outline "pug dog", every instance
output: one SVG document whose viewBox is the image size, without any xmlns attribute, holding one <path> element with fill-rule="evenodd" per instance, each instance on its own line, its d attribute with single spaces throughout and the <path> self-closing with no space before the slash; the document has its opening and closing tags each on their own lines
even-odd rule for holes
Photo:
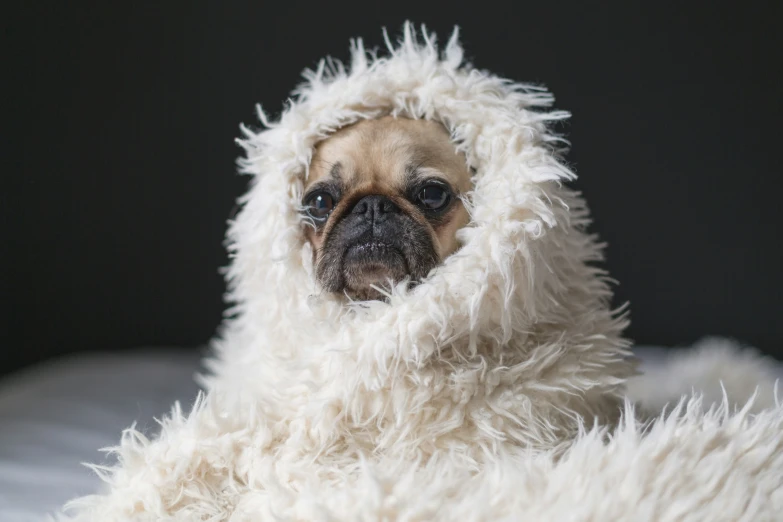
<svg viewBox="0 0 783 522">
<path fill-rule="evenodd" d="M 384 300 L 383 289 L 406 279 L 413 285 L 459 248 L 455 232 L 468 223 L 469 217 L 460 197 L 472 186 L 471 171 L 463 154 L 457 151 L 446 128 L 438 122 L 389 116 L 378 119 L 365 120 L 340 129 L 315 147 L 302 200 L 303 221 L 307 224 L 305 234 L 312 247 L 316 278 L 322 290 L 343 294 L 354 300 Z"/>
</svg>

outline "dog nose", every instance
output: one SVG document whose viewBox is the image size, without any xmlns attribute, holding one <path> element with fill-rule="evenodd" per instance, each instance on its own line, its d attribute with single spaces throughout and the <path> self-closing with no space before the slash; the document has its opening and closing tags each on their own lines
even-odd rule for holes
<svg viewBox="0 0 783 522">
<path fill-rule="evenodd" d="M 352 213 L 357 214 L 364 214 L 367 220 L 380 221 L 386 218 L 390 214 L 397 213 L 401 210 L 392 200 L 385 196 L 379 195 L 369 195 L 360 199 L 352 209 Z"/>
</svg>

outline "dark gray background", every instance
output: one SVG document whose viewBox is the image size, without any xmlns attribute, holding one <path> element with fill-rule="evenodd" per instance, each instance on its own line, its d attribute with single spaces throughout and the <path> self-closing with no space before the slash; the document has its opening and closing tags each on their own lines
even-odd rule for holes
<svg viewBox="0 0 783 522">
<path fill-rule="evenodd" d="M 136 3 L 24 3 L 3 14 L 4 83 L 3 184 L 3 321 L 0 372 L 75 350 L 122 350 L 141 345 L 199 345 L 207 342 L 221 319 L 223 283 L 217 268 L 227 263 L 222 244 L 226 220 L 248 180 L 234 173 L 239 122 L 255 124 L 254 103 L 277 112 L 302 71 L 327 53 L 346 59 L 349 37 L 364 36 L 369 46 L 382 45 L 381 25 L 397 32 L 406 18 L 426 23 L 445 40 L 455 23 L 460 25 L 468 56 L 476 65 L 516 80 L 544 83 L 556 93 L 558 108 L 572 110 L 573 120 L 565 129 L 574 144 L 569 157 L 595 215 L 595 229 L 608 243 L 608 269 L 618 281 L 617 304 L 630 299 L 633 323 L 627 334 L 640 343 L 687 344 L 706 334 L 729 335 L 783 359 L 783 323 L 780 319 L 783 259 L 777 232 L 783 221 L 780 185 L 781 67 L 781 2 L 678 3 L 671 6 L 573 2 L 491 2 L 278 3 L 258 2 L 162 2 L 154 7 Z"/>
</svg>

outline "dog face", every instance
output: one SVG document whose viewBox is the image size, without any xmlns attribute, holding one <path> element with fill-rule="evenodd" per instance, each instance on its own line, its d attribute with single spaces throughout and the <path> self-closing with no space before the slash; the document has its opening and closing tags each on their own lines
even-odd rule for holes
<svg viewBox="0 0 783 522">
<path fill-rule="evenodd" d="M 398 282 L 408 276 L 415 283 L 457 249 L 456 231 L 468 223 L 468 215 L 458 195 L 470 189 L 471 177 L 464 155 L 457 153 L 447 131 L 441 124 L 432 121 L 386 117 L 374 120 L 366 120 L 339 130 L 316 147 L 302 203 L 307 225 L 305 233 L 313 248 L 317 280 L 325 291 L 342 292 L 357 300 L 383 299 L 383 295 L 371 286 L 388 287 L 388 281 Z"/>
</svg>

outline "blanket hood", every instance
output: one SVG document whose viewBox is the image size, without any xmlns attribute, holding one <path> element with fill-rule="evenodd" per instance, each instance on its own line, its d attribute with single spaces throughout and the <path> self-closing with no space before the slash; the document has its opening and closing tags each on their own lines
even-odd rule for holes
<svg viewBox="0 0 783 522">
<path fill-rule="evenodd" d="M 441 53 L 432 34 L 417 36 L 409 23 L 398 46 L 387 41 L 389 55 L 381 57 L 366 52 L 360 40 L 352 42 L 350 67 L 329 58 L 308 72 L 277 121 L 270 121 L 259 107 L 259 117 L 266 128 L 256 133 L 243 126 L 241 170 L 254 178 L 227 236 L 232 259 L 227 275 L 233 307 L 204 381 L 208 388 L 265 398 L 265 414 L 298 429 L 322 449 L 361 432 L 361 446 L 412 456 L 448 447 L 474 458 L 501 445 L 518 448 L 550 448 L 573 435 L 581 419 L 609 421 L 618 413 L 623 382 L 632 369 L 621 333 L 626 321 L 609 310 L 610 291 L 604 272 L 592 263 L 601 260 L 601 246 L 585 229 L 590 219 L 581 196 L 562 184 L 575 176 L 557 157 L 564 141 L 546 128 L 549 123 L 567 118 L 567 113 L 546 110 L 553 98 L 543 88 L 511 82 L 465 64 L 456 31 Z M 388 302 L 350 303 L 345 297 L 321 292 L 314 279 L 311 246 L 305 241 L 300 202 L 314 146 L 337 129 L 360 120 L 385 116 L 438 120 L 450 131 L 455 149 L 462 151 L 474 172 L 473 189 L 463 198 L 472 220 L 458 235 L 462 247 L 412 290 L 401 284 L 390 290 Z"/>
</svg>

